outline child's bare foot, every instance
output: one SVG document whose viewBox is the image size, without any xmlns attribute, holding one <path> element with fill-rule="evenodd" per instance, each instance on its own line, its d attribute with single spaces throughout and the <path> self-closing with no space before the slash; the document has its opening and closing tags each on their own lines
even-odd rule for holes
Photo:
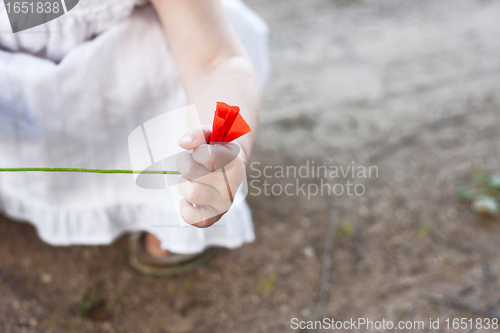
<svg viewBox="0 0 500 333">
<path fill-rule="evenodd" d="M 170 251 L 161 249 L 161 245 L 160 247 L 161 242 L 153 235 L 149 233 L 146 233 L 145 240 L 146 248 L 149 254 L 154 257 L 156 258 L 160 258 L 168 256 Z"/>
<path fill-rule="evenodd" d="M 190 271 L 205 263 L 214 254 L 215 248 L 207 248 L 204 252 L 192 254 L 177 254 L 161 249 L 159 240 L 153 235 L 146 232 L 138 231 L 130 234 L 129 241 L 129 261 L 133 268 L 144 274 L 159 276 L 166 276 L 178 274 Z"/>
</svg>

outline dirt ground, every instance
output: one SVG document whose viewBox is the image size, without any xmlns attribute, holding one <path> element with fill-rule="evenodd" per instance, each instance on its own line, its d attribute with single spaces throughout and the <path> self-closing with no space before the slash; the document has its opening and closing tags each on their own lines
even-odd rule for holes
<svg viewBox="0 0 500 333">
<path fill-rule="evenodd" d="M 470 183 L 470 169 L 481 168 L 500 175 L 500 2 L 481 0 L 404 1 L 400 0 L 247 0 L 248 4 L 270 24 L 273 74 L 264 95 L 262 124 L 251 162 L 261 162 L 258 167 L 301 166 L 314 162 L 318 166 L 377 166 L 378 178 L 351 177 L 326 180 L 332 184 L 352 180 L 367 190 L 363 196 L 251 195 L 247 198 L 254 214 L 257 241 L 236 250 L 220 250 L 206 266 L 187 274 L 171 278 L 154 278 L 136 274 L 127 264 L 127 237 L 123 237 L 110 246 L 57 248 L 41 243 L 31 225 L 0 219 L 0 332 L 149 332 L 153 333 L 214 332 L 289 332 L 292 319 L 334 318 L 340 320 L 365 317 L 371 320 L 426 321 L 425 328 L 416 332 L 494 332 L 490 329 L 446 330 L 442 322 L 447 318 L 481 318 L 474 309 L 500 313 L 500 218 L 479 217 L 455 197 L 456 186 Z M 324 306 L 317 310 L 325 241 L 334 240 L 329 291 Z M 444 296 L 460 302 L 462 310 L 436 302 Z M 271 185 L 295 183 L 296 179 L 267 179 Z M 441 319 L 441 329 L 430 329 L 428 318 Z M 332 215 L 337 229 L 334 237 L 328 233 Z M 299 179 L 307 184 L 319 184 L 320 178 Z M 266 180 L 250 169 L 250 180 Z M 338 332 L 369 332 L 365 328 Z"/>
</svg>

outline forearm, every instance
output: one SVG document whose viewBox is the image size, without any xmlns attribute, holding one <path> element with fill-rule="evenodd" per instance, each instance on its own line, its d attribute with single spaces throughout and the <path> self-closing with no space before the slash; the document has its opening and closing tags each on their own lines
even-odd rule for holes
<svg viewBox="0 0 500 333">
<path fill-rule="evenodd" d="M 199 114 L 202 125 L 211 126 L 213 119 L 217 100 L 232 105 L 240 106 L 240 113 L 249 125 L 252 130 L 250 133 L 242 137 L 237 140 L 241 146 L 247 158 L 249 157 L 259 122 L 260 105 L 258 88 L 253 68 L 249 59 L 245 56 L 229 57 L 222 61 L 211 69 L 205 72 L 200 74 L 185 82 L 184 86 L 186 93 L 188 104 L 195 104 Z"/>
<path fill-rule="evenodd" d="M 249 155 L 258 125 L 259 113 L 259 94 L 254 72 L 250 61 L 243 46 L 232 29 L 220 0 L 152 0 L 161 20 L 166 33 L 167 39 L 175 59 L 181 82 L 186 92 L 188 104 L 195 104 L 198 110 L 203 125 L 211 126 L 217 101 L 240 107 L 242 115 L 253 131 L 238 140 L 247 156 Z"/>
</svg>

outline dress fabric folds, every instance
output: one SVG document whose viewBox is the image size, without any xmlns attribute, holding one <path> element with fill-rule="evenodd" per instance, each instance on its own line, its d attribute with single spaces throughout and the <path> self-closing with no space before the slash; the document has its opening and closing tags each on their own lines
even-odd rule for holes
<svg viewBox="0 0 500 333">
<path fill-rule="evenodd" d="M 185 106 L 185 98 L 168 44 L 156 13 L 151 5 L 142 0 L 82 0 L 75 8 L 63 16 L 38 27 L 15 34 L 0 34 L 0 167 L 75 167 L 109 169 L 131 169 L 127 141 L 131 131 L 146 121 L 166 112 Z M 108 244 L 124 233 L 139 230 L 150 231 L 161 240 L 162 248 L 179 253 L 197 253 L 209 246 L 237 247 L 255 239 L 250 211 L 245 202 L 232 207 L 222 220 L 210 228 L 179 227 L 173 204 L 168 191 L 143 189 L 135 185 L 133 175 L 58 173 L 0 173 L 0 211 L 11 218 L 32 223 L 43 241 L 53 245 Z M 269 71 L 267 48 L 268 29 L 265 23 L 240 0 L 222 1 L 233 26 L 253 61 L 261 88 Z M 0 31 L 10 30 L 5 7 L 0 5 Z M 174 123 L 166 130 L 173 139 L 182 136 Z"/>
</svg>

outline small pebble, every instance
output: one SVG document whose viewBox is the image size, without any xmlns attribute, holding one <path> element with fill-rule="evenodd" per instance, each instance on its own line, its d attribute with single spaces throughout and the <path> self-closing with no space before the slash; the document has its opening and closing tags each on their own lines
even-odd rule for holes
<svg viewBox="0 0 500 333">
<path fill-rule="evenodd" d="M 42 273 L 40 277 L 40 281 L 44 284 L 48 284 L 52 283 L 53 279 L 51 274 L 46 273 Z"/>
<path fill-rule="evenodd" d="M 34 328 L 35 327 L 39 324 L 38 323 L 37 319 L 33 318 L 30 318 L 28 322 L 30 327 Z"/>
<path fill-rule="evenodd" d="M 499 205 L 497 201 L 493 198 L 491 197 L 483 197 L 474 201 L 472 205 L 472 208 L 475 212 L 486 215 L 494 215 L 498 213 L 499 211 Z"/>
<path fill-rule="evenodd" d="M 309 246 L 304 249 L 304 254 L 309 258 L 313 258 L 315 257 L 315 253 L 314 249 L 310 246 Z"/>
<path fill-rule="evenodd" d="M 21 305 L 19 301 L 16 300 L 12 302 L 12 308 L 15 310 L 19 310 Z"/>
<path fill-rule="evenodd" d="M 301 314 L 305 317 L 311 317 L 313 313 L 311 309 L 309 308 L 304 308 L 301 310 Z"/>
</svg>

